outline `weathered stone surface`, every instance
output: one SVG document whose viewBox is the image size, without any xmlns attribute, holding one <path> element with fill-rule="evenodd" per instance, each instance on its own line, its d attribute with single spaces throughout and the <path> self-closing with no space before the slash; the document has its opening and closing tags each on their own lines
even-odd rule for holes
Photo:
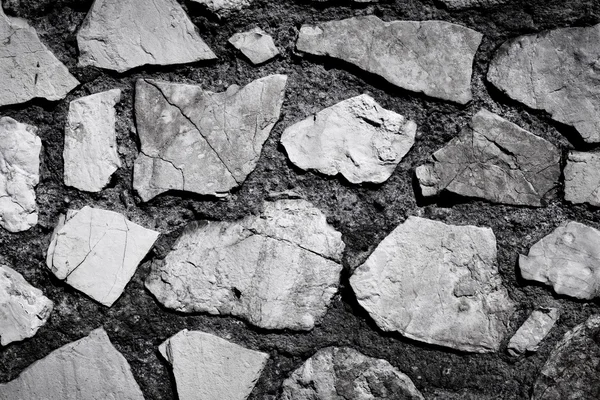
<svg viewBox="0 0 600 400">
<path fill-rule="evenodd" d="M 600 77 L 600 24 L 591 27 L 583 28 L 563 28 L 520 37 L 507 41 L 500 47 L 490 65 L 487 77 L 490 82 L 510 97 L 532 108 L 547 111 L 554 120 L 573 126 L 587 143 L 600 143 L 600 93 L 597 88 Z"/>
<path fill-rule="evenodd" d="M 444 191 L 467 197 L 485 199 L 495 203 L 518 205 L 542 206 L 542 202 L 558 184 L 560 176 L 560 151 L 549 142 L 482 108 L 473 118 L 468 126 L 464 128 L 460 135 L 453 139 L 444 147 L 433 154 L 430 162 L 417 168 L 416 173 L 423 196 L 435 196 Z"/>
<path fill-rule="evenodd" d="M 450 9 L 457 10 L 472 8 L 488 8 L 498 6 L 506 3 L 510 0 L 442 0 L 440 1 Z"/>
<path fill-rule="evenodd" d="M 207 312 L 211 314 L 232 315 L 242 317 L 254 325 L 269 329 L 279 329 L 310 330 L 326 312 L 332 297 L 336 293 L 342 268 L 340 264 L 344 244 L 339 233 L 326 223 L 326 218 L 320 211 L 304 200 L 281 200 L 274 202 L 266 202 L 261 216 L 249 216 L 236 222 L 212 222 L 194 223 L 183 233 L 165 259 L 153 263 L 152 270 L 146 281 L 146 286 L 164 306 L 182 312 Z"/>
<path fill-rule="evenodd" d="M 239 50 L 254 64 L 261 64 L 273 58 L 279 54 L 279 52 L 271 36 L 261 29 L 257 27 L 247 32 L 237 33 L 232 36 L 229 41 L 233 46 Z"/>
<path fill-rule="evenodd" d="M 121 165 L 117 150 L 116 134 L 115 130 L 116 114 L 114 107 L 120 100 L 121 92 L 118 88 L 74 100 L 70 104 L 67 123 L 65 130 L 65 139 L 63 155 L 64 163 L 64 180 L 66 185 L 72 186 L 84 191 L 99 192 L 108 184 L 111 176 Z"/>
<path fill-rule="evenodd" d="M 320 350 L 310 358 L 287 379 L 283 382 L 283 390 L 278 400 L 283 400 L 344 399 L 345 400 L 384 399 L 422 400 L 424 399 L 409 377 L 398 370 L 385 360 L 368 357 L 353 349 L 329 347 Z"/>
<path fill-rule="evenodd" d="M 559 310 L 555 308 L 534 310 L 528 318 L 509 341 L 508 346 L 508 352 L 514 356 L 528 352 L 533 352 L 537 351 L 539 344 L 548 334 L 554 326 L 558 319 L 560 314 Z"/>
<path fill-rule="evenodd" d="M 364 264 L 356 269 L 350 281 L 358 301 L 367 311 L 382 330 L 399 332 L 408 338 L 465 351 L 482 353 L 497 351 L 505 334 L 514 306 L 501 282 L 496 262 L 496 239 L 491 229 L 472 226 L 455 226 L 417 217 L 410 217 L 380 243 Z"/>
<path fill-rule="evenodd" d="M 287 128 L 282 135 L 281 141 L 291 161 L 300 168 L 306 170 L 316 170 L 327 175 L 341 174 L 352 183 L 370 182 L 381 183 L 390 177 L 397 165 L 413 145 L 417 127 L 415 123 L 406 119 L 401 115 L 383 108 L 369 96 L 364 94 L 340 102 L 319 112 L 314 115 Z"/>
<path fill-rule="evenodd" d="M 201 4 L 205 6 L 212 12 L 221 17 L 226 17 L 237 11 L 238 11 L 248 6 L 252 3 L 252 0 L 191 0 L 197 3 Z"/>
<path fill-rule="evenodd" d="M 154 231 L 140 226 L 128 220 L 121 214 L 111 211 L 92 208 L 87 206 L 79 210 L 68 210 L 66 217 L 62 215 L 54 231 L 47 254 L 47 266 L 55 276 L 104 305 L 111 306 L 123 292 L 125 287 L 135 272 L 138 265 L 152 247 L 159 234 Z"/>
<path fill-rule="evenodd" d="M 115 349 L 104 330 L 100 328 L 91 332 L 88 336 L 57 349 L 44 358 L 34 363 L 21 373 L 18 378 L 5 384 L 0 384 L 0 399 L 8 400 L 52 399 L 69 400 L 105 400 L 109 399 L 130 400 L 144 400 L 144 396 L 134 378 L 127 360 Z"/>
<path fill-rule="evenodd" d="M 600 208 L 600 153 L 591 153 L 575 151 L 570 151 L 564 171 L 565 191 L 565 200 L 575 204 L 586 203 Z"/>
<path fill-rule="evenodd" d="M 320 56 L 327 56 L 346 61 L 366 71 L 380 76 L 396 86 L 415 92 L 421 92 L 429 96 L 464 104 L 472 100 L 471 81 L 473 58 L 482 40 L 482 35 L 466 27 L 442 21 L 401 21 L 385 22 L 374 16 L 364 16 L 322 23 L 315 26 L 302 26 L 296 47 L 299 51 Z"/>
<path fill-rule="evenodd" d="M 178 400 L 244 400 L 249 396 L 269 358 L 268 354 L 248 349 L 213 335 L 204 332 L 183 330 L 165 341 L 159 348 L 160 354 L 172 365 L 177 387 Z"/>
<path fill-rule="evenodd" d="M 38 218 L 36 203 L 35 187 L 39 181 L 39 157 L 42 145 L 40 139 L 36 134 L 37 128 L 26 124 L 20 123 L 9 117 L 2 117 L 0 121 L 0 226 L 11 232 L 18 232 L 27 230 L 37 224 Z"/>
<path fill-rule="evenodd" d="M 42 291 L 30 285 L 23 277 L 20 273 L 4 265 L 0 265 L 0 344 L 3 346 L 15 341 L 19 341 L 34 336 L 40 327 L 44 325 L 48 319 L 53 307 L 53 302 L 43 295 Z"/>
<path fill-rule="evenodd" d="M 134 186 L 143 201 L 147 201 L 168 190 L 182 190 L 204 195 L 225 196 L 229 190 L 240 185 L 256 167 L 263 145 L 279 117 L 287 79 L 286 75 L 271 75 L 254 81 L 242 88 L 235 85 L 230 86 L 226 92 L 216 93 L 205 91 L 198 86 L 146 80 L 137 81 L 135 103 L 137 126 L 141 144 L 141 152 L 135 162 L 134 171 Z"/>
<path fill-rule="evenodd" d="M 189 63 L 201 60 L 216 59 L 215 55 L 200 37 L 194 25 L 176 0 L 151 0 L 149 5 L 147 0 L 95 0 L 77 35 L 77 41 L 80 53 L 79 66 L 93 66 L 123 72 L 136 67 L 146 65 L 165 65 Z"/>
</svg>

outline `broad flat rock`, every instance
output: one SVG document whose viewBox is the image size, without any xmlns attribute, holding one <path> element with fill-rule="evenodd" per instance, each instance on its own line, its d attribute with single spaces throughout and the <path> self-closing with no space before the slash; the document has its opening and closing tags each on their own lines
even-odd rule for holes
<svg viewBox="0 0 600 400">
<path fill-rule="evenodd" d="M 144 396 L 134 378 L 127 360 L 114 347 L 103 329 L 99 328 L 91 332 L 88 336 L 57 349 L 44 358 L 33 363 L 19 375 L 16 379 L 5 384 L 0 384 L 0 399 L 7 400 L 59 399 L 64 400 L 105 400 L 109 399 L 130 400 L 144 400 Z"/>
<path fill-rule="evenodd" d="M 492 84 L 512 98 L 532 108 L 547 111 L 554 120 L 574 127 L 586 143 L 600 143 L 600 86 L 598 82 L 600 78 L 600 24 L 591 27 L 583 28 L 563 28 L 515 38 L 506 42 L 499 48 L 490 65 L 487 78 Z"/>
<path fill-rule="evenodd" d="M 304 200 L 281 200 L 274 202 L 265 202 L 261 216 L 250 216 L 235 222 L 204 222 L 191 224 L 176 242 L 172 250 L 164 260 L 153 263 L 151 272 L 146 280 L 146 286 L 165 307 L 181 312 L 207 312 L 211 314 L 238 316 L 261 328 L 276 329 L 310 330 L 326 312 L 333 295 L 337 292 L 342 267 L 340 263 L 344 247 L 340 234 L 327 224 L 325 216 L 320 211 Z"/>
<path fill-rule="evenodd" d="M 256 167 L 263 146 L 280 114 L 287 79 L 286 75 L 271 75 L 254 81 L 242 88 L 235 85 L 230 86 L 226 92 L 216 93 L 205 91 L 198 86 L 139 79 L 136 86 L 135 108 L 138 132 L 141 144 L 141 151 L 134 165 L 134 187 L 144 202 L 168 190 L 180 190 L 204 195 L 225 196 L 233 188 L 238 187 Z"/>
<path fill-rule="evenodd" d="M 304 170 L 314 170 L 327 175 L 341 174 L 352 183 L 370 182 L 381 183 L 390 177 L 397 165 L 413 145 L 417 127 L 415 123 L 406 119 L 401 115 L 383 108 L 369 96 L 364 94 L 340 102 L 319 112 L 312 116 L 289 127 L 283 133 L 281 141 L 290 159 L 295 165 Z"/>
<path fill-rule="evenodd" d="M 283 390 L 278 400 L 332 400 L 336 399 L 351 400 L 401 399 L 406 400 L 420 400 L 424 399 L 409 377 L 398 370 L 385 360 L 368 357 L 350 348 L 342 348 L 331 347 L 320 350 L 289 376 L 283 383 Z"/>
<path fill-rule="evenodd" d="M 416 174 L 423 196 L 436 196 L 444 192 L 448 192 L 471 198 L 485 199 L 491 202 L 514 205 L 542 206 L 542 200 L 550 197 L 553 189 L 559 185 L 561 151 L 549 142 L 482 108 L 472 119 L 468 126 L 445 146 L 433 154 L 430 161 L 416 169 Z"/>
<path fill-rule="evenodd" d="M 87 206 L 79 210 L 69 210 L 66 216 L 61 217 L 55 229 L 48 249 L 46 263 L 55 276 L 104 305 L 111 306 L 119 297 L 136 270 L 138 265 L 152 247 L 159 233 L 140 226 L 128 220 L 121 214 L 111 211 L 92 208 Z"/>
<path fill-rule="evenodd" d="M 235 12 L 240 10 L 250 5 L 253 0 L 191 0 L 194 2 L 205 6 L 212 12 L 220 17 L 225 17 L 229 16 Z"/>
<path fill-rule="evenodd" d="M 216 56 L 200 37 L 194 25 L 176 0 L 151 0 L 149 5 L 147 0 L 95 0 L 76 36 L 80 54 L 79 59 L 79 66 L 93 66 L 121 72 L 143 65 L 164 65 L 181 64 L 204 60 L 216 59 Z"/>
<path fill-rule="evenodd" d="M 37 128 L 26 124 L 20 123 L 9 117 L 2 117 L 0 121 L 0 226 L 11 232 L 18 232 L 27 230 L 36 225 L 38 220 L 36 201 L 35 187 L 39 181 L 39 157 L 42 145 L 40 139 L 36 134 Z"/>
<path fill-rule="evenodd" d="M 537 351 L 539 344 L 549 333 L 554 326 L 558 319 L 560 314 L 559 310 L 555 308 L 534 310 L 528 318 L 509 341 L 508 346 L 508 352 L 514 356 L 528 352 L 533 352 Z"/>
<path fill-rule="evenodd" d="M 0 344 L 4 346 L 12 342 L 19 341 L 34 336 L 40 327 L 46 323 L 50 315 L 53 308 L 53 302 L 43 295 L 42 291 L 32 286 L 25 280 L 21 274 L 9 267 L 0 264 Z"/>
<path fill-rule="evenodd" d="M 489 8 L 505 4 L 511 0 L 440 0 L 448 8 L 452 10 L 459 10 L 473 8 Z"/>
<path fill-rule="evenodd" d="M 577 204 L 586 203 L 596 207 L 600 207 L 600 153 L 591 153 L 575 151 L 570 151 L 564 171 L 565 193 L 565 200 Z"/>
<path fill-rule="evenodd" d="M 64 180 L 66 185 L 71 186 L 83 191 L 94 192 L 100 192 L 108 183 L 112 175 L 121 165 L 117 150 L 116 134 L 115 130 L 116 114 L 114 106 L 120 101 L 121 92 L 118 88 L 74 100 L 70 103 L 67 123 L 65 130 L 65 139 L 63 155 L 64 163 Z"/>
<path fill-rule="evenodd" d="M 160 354 L 172 365 L 177 387 L 178 400 L 244 400 L 249 396 L 269 358 L 268 354 L 248 349 L 213 335 L 204 332 L 183 330 L 165 341 L 159 348 Z"/>
<path fill-rule="evenodd" d="M 401 21 L 385 22 L 374 16 L 365 16 L 321 23 L 316 26 L 302 25 L 296 46 L 298 51 L 320 56 L 326 56 L 343 60 L 358 67 L 363 70 L 380 76 L 392 84 L 407 90 L 425 94 L 429 96 L 464 104 L 472 100 L 471 85 L 472 67 L 474 56 L 482 40 L 482 34 L 465 27 L 442 21 Z"/>
<path fill-rule="evenodd" d="M 356 269 L 349 281 L 361 306 L 367 311 L 381 329 L 385 331 L 396 331 L 411 339 L 464 351 L 481 353 L 497 351 L 506 333 L 514 305 L 502 283 L 498 271 L 496 260 L 497 254 L 495 237 L 491 229 L 472 226 L 455 226 L 417 217 L 410 217 L 384 239 L 364 263 Z"/>
<path fill-rule="evenodd" d="M 237 49 L 241 51 L 253 64 L 261 64 L 273 58 L 279 54 L 279 52 L 271 36 L 261 29 L 257 27 L 247 32 L 237 33 L 232 36 L 228 41 Z"/>
</svg>

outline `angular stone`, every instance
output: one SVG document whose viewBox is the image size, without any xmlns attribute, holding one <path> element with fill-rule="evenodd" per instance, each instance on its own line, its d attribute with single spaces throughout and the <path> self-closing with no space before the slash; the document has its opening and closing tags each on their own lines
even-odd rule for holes
<svg viewBox="0 0 600 400">
<path fill-rule="evenodd" d="M 66 217 L 62 215 L 54 231 L 47 254 L 47 266 L 57 278 L 63 280 L 76 289 L 86 294 L 103 305 L 110 306 L 120 297 L 140 262 L 152 247 L 159 233 L 133 223 L 120 214 L 112 211 L 97 209 L 86 206 L 79 210 L 68 210 Z"/>
<path fill-rule="evenodd" d="M 121 165 L 117 150 L 116 134 L 115 130 L 116 114 L 114 107 L 120 100 L 121 90 L 115 89 L 73 100 L 70 104 L 67 123 L 65 130 L 65 139 L 63 155 L 64 163 L 64 176 L 65 184 L 84 191 L 93 192 L 99 192 L 108 184 L 111 176 Z"/>
<path fill-rule="evenodd" d="M 312 116 L 289 127 L 283 133 L 281 141 L 291 161 L 300 168 L 306 170 L 314 170 L 327 175 L 341 174 L 352 183 L 370 182 L 381 183 L 390 177 L 397 165 L 413 145 L 417 127 L 415 123 L 406 119 L 401 115 L 383 108 L 369 96 L 365 94 L 342 101 L 321 111 Z"/>
<path fill-rule="evenodd" d="M 0 265 L 0 344 L 3 346 L 15 341 L 19 341 L 34 336 L 40 327 L 46 323 L 50 315 L 53 308 L 53 302 L 43 295 L 42 291 L 30 285 L 23 277 L 20 273 L 4 265 Z"/>
<path fill-rule="evenodd" d="M 9 117 L 2 117 L 0 121 L 0 226 L 11 232 L 18 232 L 27 230 L 36 225 L 38 220 L 36 201 L 35 187 L 39 181 L 39 157 L 42 145 L 40 139 L 36 134 L 37 128 L 26 124 L 20 123 Z"/>
<path fill-rule="evenodd" d="M 205 6 L 212 12 L 220 17 L 226 17 L 237 11 L 239 11 L 245 7 L 249 6 L 253 0 L 191 0 L 194 2 Z"/>
<path fill-rule="evenodd" d="M 482 40 L 482 34 L 465 27 L 442 21 L 401 21 L 385 22 L 374 16 L 364 16 L 322 23 L 316 26 L 302 26 L 296 47 L 301 52 L 340 59 L 356 66 L 363 70 L 380 76 L 392 84 L 412 92 L 423 93 L 429 96 L 464 104 L 472 100 L 471 85 L 472 67 L 474 56 Z"/>
<path fill-rule="evenodd" d="M 528 318 L 509 341 L 508 346 L 508 352 L 514 356 L 528 352 L 533 352 L 537 351 L 539 344 L 549 333 L 554 326 L 558 319 L 560 314 L 559 310 L 555 308 L 534 310 Z"/>
<path fill-rule="evenodd" d="M 560 151 L 549 142 L 482 108 L 474 117 L 469 125 L 463 129 L 460 135 L 453 139 L 444 147 L 433 154 L 430 162 L 417 168 L 416 174 L 423 196 L 435 196 L 445 191 L 467 197 L 483 199 L 496 203 L 516 205 L 542 206 L 542 200 L 550 196 L 551 192 L 558 184 L 560 176 Z"/>
<path fill-rule="evenodd" d="M 238 187 L 256 167 L 263 146 L 280 114 L 287 79 L 286 75 L 271 75 L 254 81 L 242 88 L 232 84 L 223 94 L 205 91 L 198 86 L 146 80 L 137 81 L 135 106 L 138 132 L 141 144 L 141 152 L 135 162 L 133 185 L 144 202 L 164 192 L 171 190 L 182 190 L 203 195 L 224 196 L 233 188 Z"/>
<path fill-rule="evenodd" d="M 281 200 L 274 202 L 266 202 L 261 216 L 250 216 L 235 222 L 205 222 L 191 224 L 177 241 L 172 250 L 163 261 L 155 261 L 145 285 L 164 306 L 182 312 L 207 312 L 211 314 L 238 316 L 261 328 L 274 329 L 310 330 L 326 312 L 329 304 L 338 287 L 342 267 L 340 263 L 344 246 L 339 233 L 326 223 L 326 218 L 320 211 L 304 200 Z"/>
<path fill-rule="evenodd" d="M 95 0 L 77 35 L 77 41 L 80 53 L 79 66 L 93 66 L 121 72 L 143 65 L 164 65 L 181 64 L 204 60 L 216 59 L 216 56 L 200 37 L 194 25 L 176 0 L 151 0 L 151 7 L 146 0 Z"/>
<path fill-rule="evenodd" d="M 575 151 L 570 151 L 564 171 L 565 191 L 565 200 L 577 204 L 586 203 L 596 207 L 600 207 L 600 153 L 590 153 Z"/>
<path fill-rule="evenodd" d="M 249 396 L 269 358 L 268 354 L 248 349 L 213 335 L 197 331 L 189 331 L 185 329 L 165 341 L 159 348 L 160 353 L 172 366 L 177 386 L 177 392 L 179 400 L 244 400 Z"/>
<path fill-rule="evenodd" d="M 510 317 L 514 309 L 514 305 L 501 281 L 496 261 L 496 239 L 491 229 L 472 226 L 455 226 L 417 217 L 410 217 L 381 242 L 364 264 L 356 269 L 350 281 L 358 301 L 366 310 L 383 331 L 396 331 L 411 339 L 465 351 L 481 353 L 497 351 L 507 331 Z"/>
<path fill-rule="evenodd" d="M 283 390 L 278 400 L 304 400 L 323 399 L 366 400 L 387 399 L 420 400 L 424 399 L 409 377 L 398 370 L 385 360 L 368 357 L 350 348 L 342 348 L 330 347 L 320 350 L 289 376 L 283 383 Z"/>
<path fill-rule="evenodd" d="M 506 3 L 511 0 L 440 0 L 447 8 L 454 10 L 459 10 L 473 8 L 489 8 L 498 6 Z"/>
<path fill-rule="evenodd" d="M 586 143 L 600 143 L 600 97 L 598 81 L 600 77 L 600 24 L 590 27 L 561 28 L 532 35 L 521 36 L 506 42 L 499 48 L 489 67 L 487 78 L 490 82 L 510 97 L 534 109 L 544 110 L 549 113 L 554 120 L 574 127 Z"/>
<path fill-rule="evenodd" d="M 271 36 L 261 29 L 257 27 L 247 32 L 237 33 L 232 36 L 229 41 L 235 48 L 239 50 L 254 64 L 261 64 L 273 58 L 279 54 L 279 52 Z"/>
<path fill-rule="evenodd" d="M 88 336 L 59 348 L 42 359 L 35 362 L 22 372 L 16 379 L 5 384 L 0 384 L 0 399 L 19 399 L 102 400 L 108 399 L 131 400 L 144 400 L 144 396 L 134 378 L 127 360 L 115 349 L 102 327 L 91 332 Z"/>
</svg>

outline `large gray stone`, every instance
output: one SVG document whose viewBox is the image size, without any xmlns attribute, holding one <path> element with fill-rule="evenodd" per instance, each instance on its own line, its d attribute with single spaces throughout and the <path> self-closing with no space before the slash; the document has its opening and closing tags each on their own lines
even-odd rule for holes
<svg viewBox="0 0 600 400">
<path fill-rule="evenodd" d="M 194 2 L 206 6 L 210 11 L 214 13 L 220 17 L 227 17 L 236 12 L 239 11 L 248 6 L 252 3 L 252 0 L 191 0 Z"/>
<path fill-rule="evenodd" d="M 271 36 L 261 29 L 257 27 L 249 31 L 234 34 L 228 41 L 237 49 L 241 51 L 253 64 L 261 64 L 273 58 L 279 54 L 279 52 Z"/>
<path fill-rule="evenodd" d="M 564 171 L 564 182 L 565 200 L 577 204 L 586 203 L 596 207 L 600 207 L 600 153 L 591 153 L 575 151 L 570 151 Z"/>
<path fill-rule="evenodd" d="M 509 341 L 508 346 L 508 352 L 514 356 L 522 354 L 526 352 L 533 352 L 537 351 L 539 344 L 549 333 L 554 326 L 558 319 L 560 314 L 559 310 L 555 308 L 542 309 L 534 310 L 528 318 Z"/>
</svg>

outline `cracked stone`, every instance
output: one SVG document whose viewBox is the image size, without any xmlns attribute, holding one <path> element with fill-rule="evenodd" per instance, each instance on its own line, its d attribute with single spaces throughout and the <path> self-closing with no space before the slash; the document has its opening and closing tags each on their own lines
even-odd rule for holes
<svg viewBox="0 0 600 400">
<path fill-rule="evenodd" d="M 178 84 L 148 80 L 138 80 L 136 87 L 135 106 L 138 132 L 142 150 L 134 164 L 134 187 L 144 202 L 160 194 L 170 190 L 188 191 L 202 195 L 226 196 L 230 190 L 240 185 L 256 167 L 263 145 L 279 118 L 287 79 L 286 75 L 271 75 L 254 81 L 242 88 L 232 84 L 224 93 L 215 93 L 204 90 L 196 85 Z"/>
<path fill-rule="evenodd" d="M 279 399 L 280 400 L 345 399 L 343 400 L 384 399 L 425 400 L 408 376 L 398 370 L 385 360 L 368 357 L 350 348 L 342 348 L 330 347 L 320 350 L 289 376 L 283 383 L 283 389 Z"/>
<path fill-rule="evenodd" d="M 86 206 L 80 210 L 69 210 L 65 216 L 61 216 L 52 236 L 46 259 L 47 266 L 58 279 L 62 280 L 105 306 L 111 306 L 122 294 L 126 285 L 134 274 L 138 265 L 152 247 L 159 233 L 133 223 L 120 214 L 112 211 L 97 209 Z"/>
<path fill-rule="evenodd" d="M 364 16 L 322 23 L 316 26 L 303 25 L 301 29 L 296 47 L 301 52 L 319 56 L 326 56 L 345 61 L 367 72 L 378 75 L 392 84 L 404 89 L 433 97 L 464 104 L 472 100 L 471 85 L 472 67 L 474 56 L 482 40 L 482 34 L 465 27 L 442 21 L 401 21 L 385 22 L 374 16 Z"/>
<path fill-rule="evenodd" d="M 600 143 L 600 97 L 598 80 L 600 79 L 600 24 L 590 27 L 564 28 L 546 31 L 533 35 L 521 36 L 506 42 L 499 48 L 490 65 L 487 80 L 511 98 L 520 102 L 531 108 L 546 111 L 556 121 L 574 127 L 585 143 Z"/>
<path fill-rule="evenodd" d="M 481 353 L 497 351 L 508 329 L 509 320 L 514 309 L 514 305 L 502 283 L 497 266 L 496 239 L 491 229 L 472 226 L 456 226 L 417 217 L 410 217 L 381 242 L 364 263 L 356 269 L 350 280 L 358 301 L 382 330 L 398 332 L 411 339 L 464 351 Z"/>
<path fill-rule="evenodd" d="M 305 200 L 279 200 L 265 203 L 261 216 L 250 216 L 235 222 L 215 222 L 211 221 L 191 224 L 181 236 L 165 259 L 154 261 L 151 272 L 146 280 L 146 286 L 159 302 L 168 308 L 181 312 L 205 312 L 218 315 L 231 315 L 240 317 L 261 328 L 274 329 L 310 330 L 325 314 L 333 296 L 337 291 L 342 267 L 340 263 L 344 247 L 340 234 L 327 224 L 325 215 Z"/>
<path fill-rule="evenodd" d="M 515 205 L 542 206 L 542 201 L 553 195 L 554 188 L 558 186 L 560 175 L 560 151 L 549 142 L 482 108 L 472 119 L 469 125 L 463 129 L 459 136 L 453 139 L 444 147 L 433 154 L 430 161 L 416 169 L 416 174 L 423 196 L 436 196 L 444 192 L 448 192 L 471 198 L 483 199 L 496 203 Z"/>
<path fill-rule="evenodd" d="M 0 399 L 6 399 L 23 400 L 27 399 L 96 400 L 116 399 L 123 400 L 144 400 L 144 396 L 135 380 L 127 361 L 111 343 L 106 333 L 101 327 L 91 332 L 88 336 L 59 348 L 43 358 L 33 363 L 15 379 L 5 384 L 0 384 Z"/>
<path fill-rule="evenodd" d="M 505 4 L 511 0 L 441 0 L 442 3 L 448 8 L 452 10 L 460 10 L 472 8 L 490 8 Z"/>
<path fill-rule="evenodd" d="M 88 192 L 99 192 L 108 184 L 112 175 L 121 165 L 117 150 L 116 134 L 115 130 L 116 112 L 114 107 L 120 100 L 121 90 L 114 89 L 74 100 L 70 103 L 67 123 L 65 130 L 65 139 L 63 156 L 64 162 L 64 180 L 66 185 Z"/>
<path fill-rule="evenodd" d="M 261 64 L 273 58 L 279 54 L 279 52 L 271 36 L 261 29 L 257 27 L 247 32 L 237 33 L 232 36 L 229 41 L 235 48 L 239 50 L 254 64 Z"/>
<path fill-rule="evenodd" d="M 575 204 L 586 203 L 596 207 L 600 207 L 600 153 L 590 153 L 575 151 L 570 151 L 564 171 L 565 191 L 565 200 Z"/>
<path fill-rule="evenodd" d="M 555 308 L 534 310 L 528 318 L 509 341 L 508 346 L 508 351 L 511 355 L 516 356 L 528 352 L 533 352 L 537 351 L 539 344 L 549 333 L 554 326 L 558 319 L 560 314 L 559 310 Z"/>
<path fill-rule="evenodd" d="M 234 13 L 234 12 L 239 11 L 248 6 L 252 3 L 252 0 L 191 0 L 194 2 L 203 5 L 209 9 L 213 13 L 221 17 L 227 17 Z"/>
<path fill-rule="evenodd" d="M 216 56 L 200 37 L 194 25 L 176 0 L 151 0 L 149 6 L 147 0 L 95 0 L 77 35 L 77 41 L 80 53 L 79 66 L 93 66 L 121 72 L 144 65 L 168 65 L 215 59 Z"/>
<path fill-rule="evenodd" d="M 413 145 L 417 127 L 415 123 L 406 119 L 401 115 L 383 108 L 369 96 L 365 94 L 342 101 L 321 111 L 312 116 L 289 127 L 283 133 L 281 141 L 290 159 L 295 165 L 304 170 L 314 170 L 327 175 L 341 174 L 352 183 L 370 182 L 381 183 L 390 177 L 397 165 Z"/>
<path fill-rule="evenodd" d="M 43 295 L 42 291 L 34 287 L 27 282 L 22 275 L 8 266 L 0 265 L 0 343 L 3 347 L 10 343 L 32 337 L 36 334 L 40 327 L 46 323 L 50 315 L 53 308 L 53 302 Z"/>
<path fill-rule="evenodd" d="M 177 387 L 178 400 L 245 400 L 251 393 L 267 362 L 269 355 L 258 351 L 251 350 L 210 334 L 198 331 L 190 331 L 184 329 L 161 344 L 159 350 L 162 356 L 172 365 Z"/>
</svg>

